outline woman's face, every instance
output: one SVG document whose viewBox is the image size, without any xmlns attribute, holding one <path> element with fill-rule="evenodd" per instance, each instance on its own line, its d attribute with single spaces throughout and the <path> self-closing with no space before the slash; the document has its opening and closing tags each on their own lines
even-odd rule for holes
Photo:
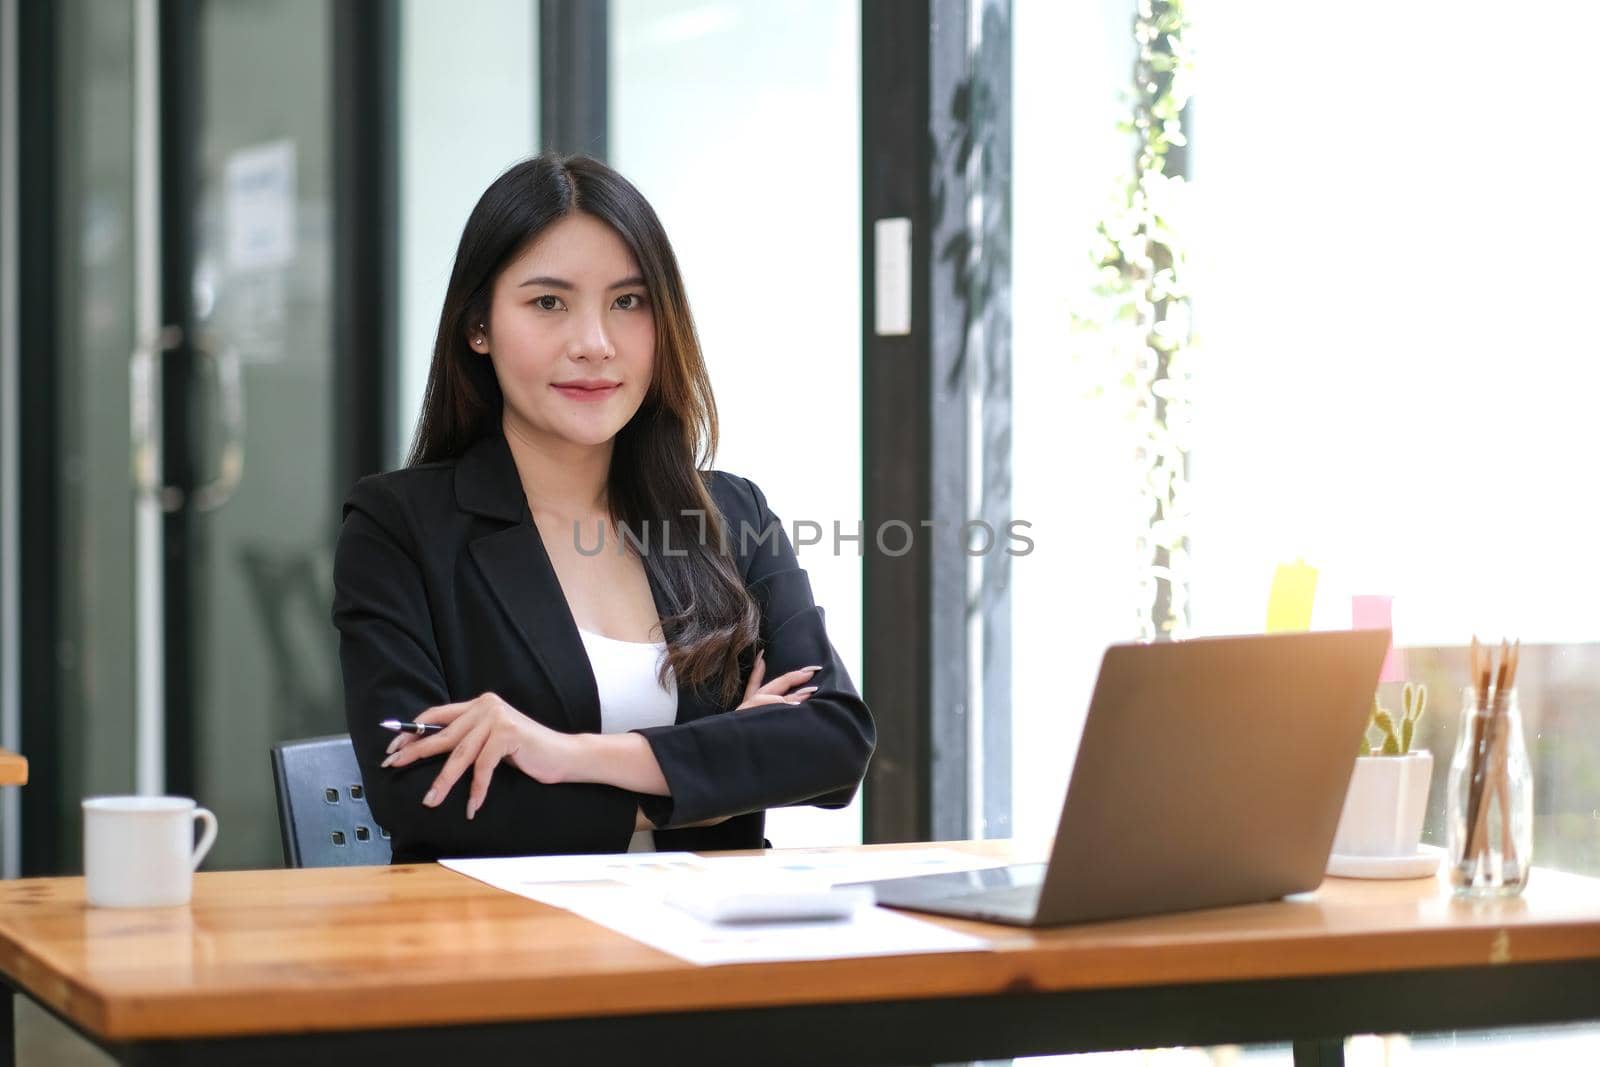
<svg viewBox="0 0 1600 1067">
<path fill-rule="evenodd" d="M 574 213 L 548 227 L 526 251 L 507 266 L 494 283 L 486 329 L 469 326 L 468 339 L 473 350 L 490 358 L 505 400 L 506 429 L 531 442 L 601 445 L 611 440 L 639 409 L 652 380 L 655 346 L 654 322 L 643 277 L 629 248 L 608 225 L 586 214 Z"/>
</svg>

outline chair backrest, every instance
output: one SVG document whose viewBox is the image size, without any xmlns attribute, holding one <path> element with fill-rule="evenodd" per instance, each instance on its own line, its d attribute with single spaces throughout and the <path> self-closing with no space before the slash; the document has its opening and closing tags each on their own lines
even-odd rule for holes
<svg viewBox="0 0 1600 1067">
<path fill-rule="evenodd" d="M 285 861 L 288 867 L 317 867 L 388 864 L 391 854 L 389 834 L 378 826 L 371 814 L 349 736 L 344 734 L 281 743 L 272 747 L 271 753 Z"/>
</svg>

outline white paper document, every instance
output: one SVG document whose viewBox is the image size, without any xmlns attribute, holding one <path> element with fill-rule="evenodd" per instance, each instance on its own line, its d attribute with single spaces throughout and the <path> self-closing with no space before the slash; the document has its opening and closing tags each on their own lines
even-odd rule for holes
<svg viewBox="0 0 1600 1067">
<path fill-rule="evenodd" d="M 921 849 L 888 850 L 866 853 L 839 851 L 773 850 L 757 856 L 718 857 L 701 861 L 717 871 L 790 873 L 814 876 L 832 885 L 932 874 L 960 872 L 998 867 L 1025 860 L 977 856 L 950 849 L 929 848 Z"/>
<path fill-rule="evenodd" d="M 296 146 L 293 140 L 281 140 L 242 148 L 228 155 L 224 165 L 226 264 L 232 272 L 288 267 L 296 259 Z"/>
<path fill-rule="evenodd" d="M 665 902 L 668 887 L 683 878 L 726 880 L 730 884 L 768 884 L 781 879 L 804 879 L 814 884 L 836 884 L 915 874 L 970 870 L 1002 865 L 1004 861 L 971 856 L 947 848 L 862 854 L 794 851 L 766 853 L 760 856 L 707 858 L 688 853 L 639 853 L 611 855 L 442 860 L 441 865 L 499 889 L 567 910 L 645 944 L 699 965 L 987 950 L 989 942 L 883 908 L 865 907 L 846 919 L 749 923 L 709 923 Z"/>
</svg>

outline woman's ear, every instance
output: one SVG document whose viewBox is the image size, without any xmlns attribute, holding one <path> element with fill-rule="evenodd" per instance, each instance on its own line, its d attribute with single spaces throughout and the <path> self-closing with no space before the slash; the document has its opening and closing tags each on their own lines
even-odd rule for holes
<svg viewBox="0 0 1600 1067">
<path fill-rule="evenodd" d="M 482 355 L 489 355 L 489 344 L 486 325 L 483 321 L 470 324 L 467 330 L 467 337 L 469 345 L 474 351 Z"/>
</svg>

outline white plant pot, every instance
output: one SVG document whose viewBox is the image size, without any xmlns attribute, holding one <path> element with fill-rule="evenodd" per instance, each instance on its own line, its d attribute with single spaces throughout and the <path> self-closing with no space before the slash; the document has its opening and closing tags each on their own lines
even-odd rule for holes
<svg viewBox="0 0 1600 1067">
<path fill-rule="evenodd" d="M 1411 856 L 1417 853 L 1426 807 L 1433 766 L 1431 752 L 1420 751 L 1401 756 L 1365 756 L 1357 758 L 1331 851 L 1336 855 L 1357 857 L 1380 856 Z"/>
</svg>

